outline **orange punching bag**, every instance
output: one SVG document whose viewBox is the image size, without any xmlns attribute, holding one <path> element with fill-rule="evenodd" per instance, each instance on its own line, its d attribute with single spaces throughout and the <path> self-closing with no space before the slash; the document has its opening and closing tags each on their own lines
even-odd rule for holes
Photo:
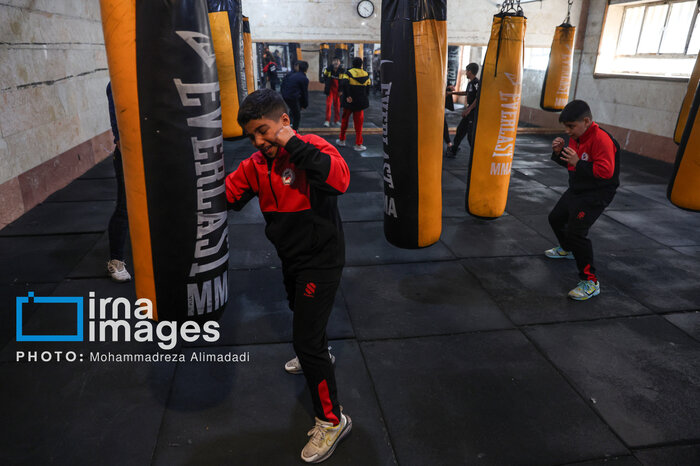
<svg viewBox="0 0 700 466">
<path fill-rule="evenodd" d="M 253 54 L 251 34 L 249 22 L 249 18 L 245 16 L 242 17 L 243 23 L 243 31 L 244 53 L 245 72 L 247 89 L 248 94 L 249 94 L 255 91 L 255 81 L 253 67 Z"/>
<path fill-rule="evenodd" d="M 689 111 L 685 127 L 678 150 L 673 174 L 668 187 L 667 195 L 669 200 L 676 206 L 685 210 L 700 211 L 700 149 L 700 120 L 697 113 L 700 108 L 700 93 L 695 92 L 694 99 Z"/>
<path fill-rule="evenodd" d="M 690 77 L 685 96 L 682 103 L 674 133 L 674 141 L 676 144 L 680 144 L 689 114 L 696 92 L 700 78 L 700 56 L 699 54 Z"/>
<path fill-rule="evenodd" d="M 556 28 L 551 48 L 549 60 L 543 83 L 541 95 L 540 106 L 543 110 L 557 112 L 561 111 L 568 102 L 572 73 L 574 49 L 575 27 L 565 22 Z"/>
<path fill-rule="evenodd" d="M 471 150 L 465 207 L 468 213 L 481 218 L 492 219 L 501 216 L 505 210 L 520 109 L 523 65 L 523 45 L 526 23 L 522 10 L 511 0 L 504 3 L 501 12 L 494 16 L 491 34 L 482 71 L 474 127 L 474 143 Z"/>
<path fill-rule="evenodd" d="M 240 104 L 248 94 L 248 89 L 245 68 L 244 39 L 244 29 L 241 6 L 241 0 L 208 0 L 209 21 L 211 26 L 212 41 L 216 58 L 219 79 L 222 110 L 222 128 L 224 137 L 237 137 L 243 135 L 243 130 L 237 122 L 237 117 Z"/>
</svg>

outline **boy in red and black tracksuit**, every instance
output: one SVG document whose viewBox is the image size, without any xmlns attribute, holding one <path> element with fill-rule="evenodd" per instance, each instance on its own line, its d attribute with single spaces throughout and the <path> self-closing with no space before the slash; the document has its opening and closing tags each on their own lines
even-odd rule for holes
<svg viewBox="0 0 700 466">
<path fill-rule="evenodd" d="M 585 300 L 600 294 L 600 285 L 594 268 L 592 243 L 587 237 L 589 229 L 612 201 L 619 185 L 619 145 L 612 136 L 593 122 L 590 109 L 586 101 L 574 100 L 565 106 L 558 120 L 563 123 L 570 138 L 567 148 L 562 138 L 556 138 L 552 144 L 553 151 L 552 160 L 568 169 L 569 177 L 569 189 L 565 192 L 549 215 L 549 222 L 559 241 L 560 245 L 545 252 L 546 257 L 575 259 L 578 267 L 580 279 L 578 286 L 569 292 L 569 297 L 578 300 Z"/>
<path fill-rule="evenodd" d="M 333 124 L 339 123 L 340 119 L 340 109 L 339 88 L 339 84 L 341 77 L 345 72 L 344 68 L 340 66 L 340 59 L 338 57 L 333 58 L 331 67 L 327 67 L 323 72 L 324 94 L 327 96 L 326 101 L 326 110 L 324 126 L 329 128 L 331 121 L 331 111 L 333 108 Z"/>
<path fill-rule="evenodd" d="M 242 103 L 237 119 L 259 151 L 241 162 L 238 168 L 225 179 L 226 195 L 232 209 L 239 210 L 253 197 L 258 196 L 260 207 L 266 222 L 265 234 L 274 245 L 281 260 L 285 286 L 290 307 L 293 311 L 293 345 L 311 393 L 317 422 L 309 434 L 311 438 L 300 455 L 305 462 L 319 462 L 330 456 L 340 440 L 351 430 L 352 420 L 342 412 L 338 401 L 334 369 L 329 355 L 326 328 L 340 280 L 345 257 L 342 225 L 337 206 L 337 196 L 346 191 L 350 178 L 348 166 L 336 149 L 322 138 L 311 134 L 301 136 L 291 129 L 284 101 L 278 93 L 268 89 L 261 89 L 249 95 Z"/>
</svg>

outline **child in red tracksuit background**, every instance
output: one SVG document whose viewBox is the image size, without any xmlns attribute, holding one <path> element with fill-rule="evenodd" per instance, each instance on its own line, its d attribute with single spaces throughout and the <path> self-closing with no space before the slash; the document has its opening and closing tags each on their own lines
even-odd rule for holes
<svg viewBox="0 0 700 466">
<path fill-rule="evenodd" d="M 549 215 L 549 222 L 559 242 L 558 246 L 544 252 L 547 257 L 556 259 L 561 258 L 576 259 L 580 280 L 577 286 L 567 294 L 574 300 L 586 300 L 600 293 L 600 286 L 594 265 L 592 243 L 587 236 L 589 229 L 612 201 L 619 185 L 619 145 L 609 133 L 602 129 L 593 121 L 591 111 L 587 103 L 581 100 L 574 100 L 566 105 L 560 115 L 559 120 L 565 127 L 570 140 L 567 148 L 562 138 L 556 138 L 552 144 L 552 160 L 567 168 L 569 175 L 569 188 L 562 196 Z"/>
<path fill-rule="evenodd" d="M 341 61 L 338 57 L 332 58 L 331 66 L 326 68 L 323 73 L 324 93 L 326 96 L 326 107 L 324 127 L 329 127 L 331 123 L 331 112 L 333 108 L 333 125 L 340 124 L 340 107 L 339 86 L 341 77 L 345 72 L 344 68 L 340 66 Z"/>
<path fill-rule="evenodd" d="M 352 425 L 350 417 L 344 414 L 338 401 L 334 369 L 328 347 L 326 328 L 339 284 L 345 257 L 343 229 L 337 206 L 337 196 L 346 191 L 350 178 L 348 166 L 336 149 L 321 137 L 312 134 L 298 135 L 290 126 L 290 119 L 282 96 L 271 89 L 261 89 L 247 96 L 239 108 L 238 121 L 258 151 L 243 161 L 225 180 L 227 200 L 233 210 L 239 210 L 253 197 L 258 196 L 260 207 L 266 222 L 265 234 L 274 245 L 281 260 L 284 282 L 290 307 L 293 311 L 293 344 L 297 357 L 287 363 L 284 369 L 294 373 L 304 372 L 312 399 L 317 422 L 308 434 L 311 438 L 301 452 L 302 460 L 314 463 L 322 461 L 331 455 L 339 442 L 350 432 Z M 299 365 L 298 371 L 290 371 L 289 365 Z"/>
</svg>

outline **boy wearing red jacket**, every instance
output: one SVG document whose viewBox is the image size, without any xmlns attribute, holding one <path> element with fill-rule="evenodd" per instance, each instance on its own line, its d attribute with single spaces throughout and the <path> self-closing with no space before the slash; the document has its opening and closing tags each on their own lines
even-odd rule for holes
<svg viewBox="0 0 700 466">
<path fill-rule="evenodd" d="M 563 258 L 576 260 L 580 279 L 578 285 L 568 293 L 569 297 L 576 300 L 586 300 L 600 293 L 600 286 L 593 262 L 592 242 L 587 237 L 589 229 L 612 201 L 619 185 L 619 145 L 611 135 L 601 128 L 593 121 L 591 111 L 587 103 L 581 100 L 574 100 L 566 105 L 558 119 L 565 127 L 570 140 L 567 148 L 562 138 L 556 138 L 552 143 L 552 160 L 567 168 L 569 176 L 569 188 L 562 196 L 549 215 L 549 222 L 559 242 L 558 246 L 544 252 L 547 257 L 556 259 Z"/>
<path fill-rule="evenodd" d="M 240 163 L 237 169 L 225 178 L 227 200 L 233 210 L 239 210 L 253 197 L 258 196 L 260 207 L 266 222 L 265 234 L 274 245 L 281 260 L 284 282 L 290 307 L 293 311 L 293 345 L 310 390 L 316 417 L 315 426 L 307 433 L 311 438 L 300 454 L 303 461 L 314 463 L 321 462 L 331 455 L 341 439 L 350 432 L 352 425 L 350 417 L 343 413 L 338 400 L 334 369 L 328 349 L 326 327 L 340 280 L 345 257 L 343 229 L 337 206 L 337 196 L 346 191 L 350 178 L 348 166 L 335 148 L 322 138 L 311 134 L 300 136 L 291 127 L 285 104 L 280 94 L 270 89 L 261 89 L 247 96 L 239 108 L 238 121 L 258 151 Z"/>
</svg>

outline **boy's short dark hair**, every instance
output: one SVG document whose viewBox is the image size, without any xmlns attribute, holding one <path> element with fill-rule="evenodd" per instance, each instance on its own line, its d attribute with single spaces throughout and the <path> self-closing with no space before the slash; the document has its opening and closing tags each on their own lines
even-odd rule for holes
<svg viewBox="0 0 700 466">
<path fill-rule="evenodd" d="M 308 62 L 304 61 L 298 61 L 297 63 L 299 71 L 306 73 L 309 67 L 309 66 Z"/>
<path fill-rule="evenodd" d="M 476 63 L 471 63 L 467 65 L 466 70 L 469 71 L 476 76 L 479 70 L 479 65 Z"/>
<path fill-rule="evenodd" d="M 260 89 L 248 95 L 242 103 L 239 109 L 237 120 L 240 126 L 243 127 L 252 120 L 265 118 L 277 121 L 287 110 L 284 100 L 280 94 L 273 89 Z"/>
<path fill-rule="evenodd" d="M 353 68 L 362 68 L 363 66 L 363 58 L 358 57 L 354 57 L 352 62 Z"/>
<path fill-rule="evenodd" d="M 566 105 L 559 115 L 559 123 L 569 123 L 578 121 L 582 121 L 587 117 L 592 120 L 592 114 L 589 106 L 584 100 L 573 100 Z"/>
<path fill-rule="evenodd" d="M 337 61 L 339 62 L 341 61 L 339 57 L 335 56 L 337 57 L 333 57 L 331 61 L 333 62 Z"/>
</svg>

